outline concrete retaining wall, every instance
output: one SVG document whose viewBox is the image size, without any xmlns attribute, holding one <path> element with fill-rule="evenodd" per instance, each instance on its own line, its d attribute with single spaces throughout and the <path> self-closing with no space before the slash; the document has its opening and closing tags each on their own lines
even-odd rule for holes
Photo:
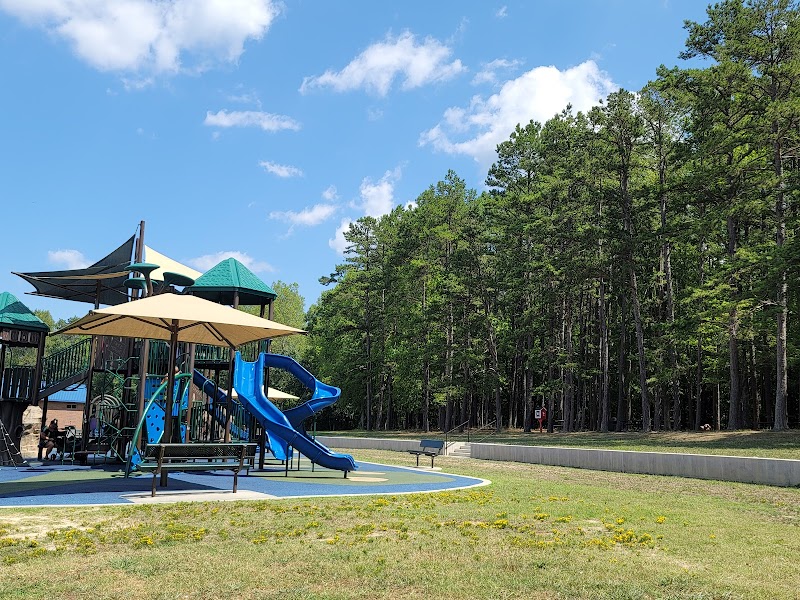
<svg viewBox="0 0 800 600">
<path fill-rule="evenodd" d="M 617 472 L 675 476 L 791 487 L 800 485 L 800 460 L 647 452 L 554 447 L 524 446 L 476 443 L 471 445 L 471 458 L 529 463 Z"/>
<path fill-rule="evenodd" d="M 669 453 L 627 451 L 594 449 L 471 443 L 471 458 L 501 461 L 509 461 L 617 472 L 674 476 L 790 487 L 800 486 L 800 460 Z M 405 452 L 419 447 L 420 440 L 340 437 L 319 436 L 315 438 L 326 446 L 334 448 L 373 449 Z"/>
<path fill-rule="evenodd" d="M 324 445 L 333 448 L 370 449 L 400 451 L 405 452 L 411 450 L 418 449 L 420 445 L 420 440 L 365 438 L 346 437 L 330 436 L 317 436 L 315 439 Z"/>
</svg>

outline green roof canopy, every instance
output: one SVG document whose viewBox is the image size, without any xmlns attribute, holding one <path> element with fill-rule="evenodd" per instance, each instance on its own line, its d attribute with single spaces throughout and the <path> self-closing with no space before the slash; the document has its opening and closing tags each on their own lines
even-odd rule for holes
<svg viewBox="0 0 800 600">
<path fill-rule="evenodd" d="M 7 292 L 0 293 L 0 328 L 25 330 L 32 331 L 49 332 L 49 327 L 12 294 Z"/>
<path fill-rule="evenodd" d="M 218 264 L 198 278 L 192 286 L 186 288 L 187 293 L 221 304 L 230 305 L 234 304 L 234 296 L 238 293 L 239 305 L 264 305 L 277 297 L 276 292 L 248 269 L 245 265 L 233 258 L 228 258 Z"/>
</svg>

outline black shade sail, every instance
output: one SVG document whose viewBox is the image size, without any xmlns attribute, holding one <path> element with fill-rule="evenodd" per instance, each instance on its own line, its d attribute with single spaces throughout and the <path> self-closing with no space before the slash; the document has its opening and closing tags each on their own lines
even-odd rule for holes
<svg viewBox="0 0 800 600">
<path fill-rule="evenodd" d="M 98 305 L 117 305 L 127 301 L 128 289 L 124 283 L 128 279 L 135 236 L 132 237 L 105 257 L 88 267 L 81 269 L 43 272 L 13 273 L 28 281 L 37 291 L 29 293 L 32 295 L 91 303 Z"/>
</svg>

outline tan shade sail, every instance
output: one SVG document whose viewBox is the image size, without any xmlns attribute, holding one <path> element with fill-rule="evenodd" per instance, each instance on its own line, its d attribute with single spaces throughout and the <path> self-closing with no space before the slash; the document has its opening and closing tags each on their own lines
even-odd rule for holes
<svg viewBox="0 0 800 600">
<path fill-rule="evenodd" d="M 298 400 L 299 397 L 277 389 L 270 387 L 268 389 L 267 398 L 270 400 Z M 238 398 L 238 395 L 234 389 L 232 392 L 232 398 Z"/>
<path fill-rule="evenodd" d="M 180 274 L 196 280 L 202 275 L 202 273 L 190 267 L 176 261 L 168 257 L 145 245 L 145 255 L 144 260 L 149 263 L 159 265 L 159 268 L 153 271 L 150 276 L 153 280 L 164 281 L 164 272 L 171 272 Z"/>
<path fill-rule="evenodd" d="M 305 333 L 303 330 L 287 326 L 193 296 L 166 293 L 102 309 L 91 310 L 86 316 L 58 332 L 64 334 L 101 335 L 176 341 L 235 347 L 252 341 L 294 334 Z"/>
<path fill-rule="evenodd" d="M 297 400 L 300 398 L 293 395 L 275 388 L 269 387 L 267 397 L 271 400 Z"/>
</svg>

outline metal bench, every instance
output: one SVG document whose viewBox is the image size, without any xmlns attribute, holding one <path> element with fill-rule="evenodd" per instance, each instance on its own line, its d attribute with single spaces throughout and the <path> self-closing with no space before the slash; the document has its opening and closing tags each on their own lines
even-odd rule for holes
<svg viewBox="0 0 800 600">
<path fill-rule="evenodd" d="M 419 467 L 419 459 L 420 455 L 430 456 L 431 460 L 431 469 L 434 465 L 434 457 L 440 453 L 444 446 L 444 441 L 440 440 L 421 440 L 419 449 L 411 450 L 407 451 L 411 454 L 416 455 L 416 466 Z"/>
<path fill-rule="evenodd" d="M 239 443 L 165 443 L 148 445 L 142 457 L 143 461 L 136 466 L 140 471 L 153 473 L 152 490 L 151 496 L 155 496 L 157 478 L 162 472 L 177 471 L 201 471 L 230 470 L 234 472 L 233 487 L 233 492 L 237 493 L 238 473 L 245 468 L 249 474 L 249 469 L 253 467 L 257 444 Z"/>
</svg>

